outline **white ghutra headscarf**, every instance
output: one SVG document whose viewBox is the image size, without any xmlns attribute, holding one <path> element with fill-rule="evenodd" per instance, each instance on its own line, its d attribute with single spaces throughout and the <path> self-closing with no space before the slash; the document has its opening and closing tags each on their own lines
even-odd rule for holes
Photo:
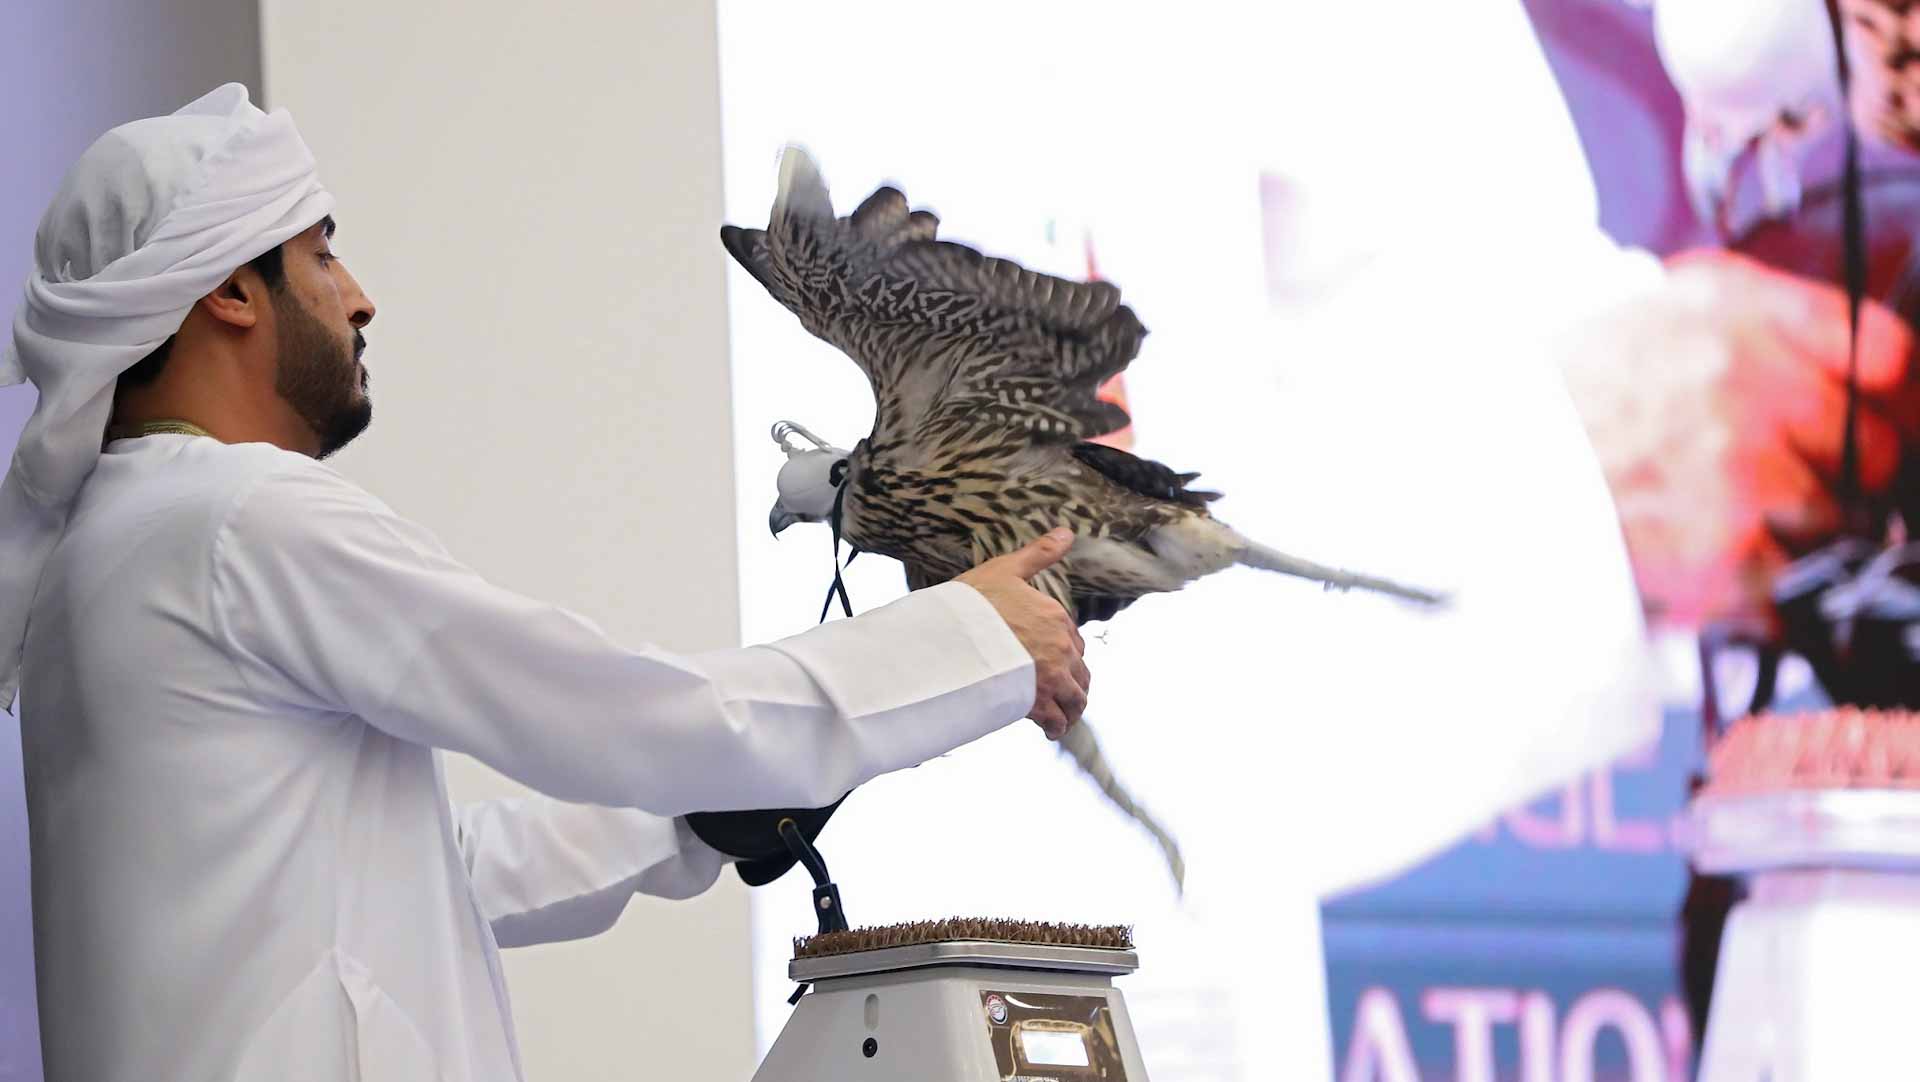
<svg viewBox="0 0 1920 1082">
<path fill-rule="evenodd" d="M 194 305 L 241 266 L 317 223 L 331 211 L 334 199 L 318 182 L 313 156 L 283 109 L 267 114 L 251 104 L 242 85 L 228 83 L 168 116 L 133 121 L 96 140 L 70 171 L 38 226 L 33 270 L 0 362 L 0 387 L 30 380 L 40 396 L 0 488 L 0 708 L 10 708 L 16 697 L 27 619 L 46 561 L 63 533 L 73 501 L 99 455 L 117 378 L 178 330 Z"/>
</svg>

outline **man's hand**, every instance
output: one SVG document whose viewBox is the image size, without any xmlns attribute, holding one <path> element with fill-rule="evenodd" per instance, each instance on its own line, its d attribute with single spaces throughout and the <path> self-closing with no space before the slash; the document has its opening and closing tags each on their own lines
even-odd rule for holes
<svg viewBox="0 0 1920 1082">
<path fill-rule="evenodd" d="M 1030 585 L 1028 581 L 1058 562 L 1072 548 L 1073 534 L 1060 528 L 1012 553 L 987 561 L 955 578 L 979 591 L 993 606 L 1034 660 L 1036 671 L 1036 697 L 1029 717 L 1041 726 L 1050 740 L 1058 740 L 1079 720 L 1087 702 L 1090 675 L 1083 658 L 1085 644 L 1070 614 L 1056 601 Z"/>
<path fill-rule="evenodd" d="M 1773 625 L 1771 583 L 1786 562 L 1832 538 L 1843 526 L 1838 501 L 1849 343 L 1845 295 L 1833 286 L 1776 270 L 1736 253 L 1706 250 L 1673 258 L 1663 289 L 1584 328 L 1564 360 L 1568 384 L 1611 488 L 1639 586 L 1650 617 L 1682 626 L 1727 619 L 1758 629 Z M 1867 494 L 1884 494 L 1893 482 L 1905 450 L 1920 444 L 1920 387 L 1910 376 L 1911 333 L 1893 312 L 1870 301 L 1863 305 L 1859 354 L 1861 407 L 1858 418 L 1859 479 Z"/>
</svg>

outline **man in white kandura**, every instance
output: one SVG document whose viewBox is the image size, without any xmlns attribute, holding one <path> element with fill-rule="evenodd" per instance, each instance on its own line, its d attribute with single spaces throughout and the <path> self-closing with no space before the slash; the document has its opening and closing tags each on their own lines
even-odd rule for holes
<svg viewBox="0 0 1920 1082">
<path fill-rule="evenodd" d="M 40 396 L 0 493 L 0 705 L 21 701 L 42 1038 L 49 1082 L 278 1079 L 491 1082 L 521 1077 L 496 947 L 587 936 L 610 926 L 634 892 L 681 898 L 704 891 L 732 858 L 703 841 L 686 817 L 698 811 L 825 806 L 865 780 L 930 759 L 1029 714 L 1056 737 L 1079 718 L 1089 678 L 1066 614 L 1023 581 L 1063 555 L 1072 538 L 1058 535 L 890 606 L 769 646 L 687 656 L 613 643 L 584 619 L 487 584 L 414 526 L 319 462 L 361 431 L 372 416 L 359 355 L 375 307 L 329 249 L 332 202 L 287 114 L 260 112 L 231 84 L 172 114 L 115 128 L 90 148 L 67 177 L 38 229 L 34 272 L 0 367 L 0 385 L 31 379 Z M 450 808 L 436 748 L 468 753 L 545 794 L 539 799 Z"/>
</svg>

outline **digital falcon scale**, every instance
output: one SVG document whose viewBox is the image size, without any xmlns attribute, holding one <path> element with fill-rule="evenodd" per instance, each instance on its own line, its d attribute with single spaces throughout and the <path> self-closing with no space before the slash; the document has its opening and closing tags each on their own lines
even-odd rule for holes
<svg viewBox="0 0 1920 1082">
<path fill-rule="evenodd" d="M 948 920 L 849 931 L 836 887 L 819 855 L 789 819 L 779 825 L 780 836 L 812 877 L 819 934 L 797 940 L 788 975 L 799 984 L 795 1008 L 752 1082 L 845 1082 L 849 1079 L 934 1079 L 952 1082 L 1148 1082 L 1123 996 L 1112 980 L 1139 967 L 1129 929 L 997 920 Z"/>
</svg>

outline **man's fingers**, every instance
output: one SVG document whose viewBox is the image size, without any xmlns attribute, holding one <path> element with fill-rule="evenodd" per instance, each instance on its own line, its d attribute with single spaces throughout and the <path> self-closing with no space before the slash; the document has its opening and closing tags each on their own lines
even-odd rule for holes
<svg viewBox="0 0 1920 1082">
<path fill-rule="evenodd" d="M 1070 667 L 1070 672 L 1075 683 L 1084 695 L 1090 693 L 1091 676 L 1090 671 L 1083 658 L 1075 657 Z"/>
<path fill-rule="evenodd" d="M 1059 706 L 1050 696 L 1037 702 L 1030 719 L 1041 726 L 1051 740 L 1058 740 L 1070 726 Z"/>
<path fill-rule="evenodd" d="M 1077 686 L 1069 683 L 1056 692 L 1055 701 L 1068 727 L 1078 722 L 1083 714 L 1088 701 L 1086 693 Z"/>
<path fill-rule="evenodd" d="M 1084 655 L 1086 647 L 1085 641 L 1078 629 L 1078 627 L 1073 624 L 1071 612 L 1068 616 L 1069 629 L 1078 654 Z"/>
<path fill-rule="evenodd" d="M 1071 531 L 1063 528 L 1054 530 L 1014 552 L 989 562 L 997 566 L 1003 565 L 1022 580 L 1030 580 L 1056 563 L 1065 556 L 1072 546 L 1073 536 Z"/>
</svg>

